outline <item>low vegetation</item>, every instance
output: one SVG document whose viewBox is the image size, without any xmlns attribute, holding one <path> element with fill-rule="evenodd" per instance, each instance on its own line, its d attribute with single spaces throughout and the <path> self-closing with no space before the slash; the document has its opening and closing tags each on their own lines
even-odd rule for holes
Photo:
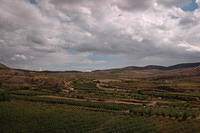
<svg viewBox="0 0 200 133">
<path fill-rule="evenodd" d="M 183 69 L 169 70 L 152 70 L 148 68 L 148 70 L 135 70 L 132 68 L 122 70 L 117 70 L 99 71 L 88 73 L 60 73 L 19 71 L 10 69 L 0 69 L 0 133 L 17 132 L 23 133 L 50 132 L 93 132 L 97 133 L 106 132 L 111 132 L 162 133 L 198 133 L 200 130 L 200 75 L 189 68 L 185 68 L 183 74 Z"/>
</svg>

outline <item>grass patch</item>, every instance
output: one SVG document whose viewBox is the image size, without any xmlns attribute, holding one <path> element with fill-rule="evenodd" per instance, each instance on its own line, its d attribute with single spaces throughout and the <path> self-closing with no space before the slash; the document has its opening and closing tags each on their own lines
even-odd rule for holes
<svg viewBox="0 0 200 133">
<path fill-rule="evenodd" d="M 153 121 L 149 119 L 145 118 L 133 118 L 128 116 L 122 115 L 116 115 L 111 113 L 99 112 L 95 112 L 66 107 L 58 106 L 50 106 L 39 104 L 14 103 L 13 103 L 3 102 L 5 103 L 0 103 L 0 133 L 18 133 L 16 132 L 24 133 L 37 133 L 41 132 L 56 133 L 89 133 L 87 132 L 94 133 L 103 133 L 117 132 L 124 133 L 128 132 L 145 133 L 156 133 L 156 127 Z"/>
</svg>

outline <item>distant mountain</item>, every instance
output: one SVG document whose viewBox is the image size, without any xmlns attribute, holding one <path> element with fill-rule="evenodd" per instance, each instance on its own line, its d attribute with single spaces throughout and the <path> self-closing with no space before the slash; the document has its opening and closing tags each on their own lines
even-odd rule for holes
<svg viewBox="0 0 200 133">
<path fill-rule="evenodd" d="M 0 64 L 0 70 L 12 69 L 15 70 L 25 72 L 31 72 L 44 73 L 81 73 L 81 71 L 77 71 L 73 70 L 69 71 L 47 71 L 49 70 L 42 71 L 38 71 L 30 70 L 22 69 L 10 68 L 5 65 L 1 63 Z"/>
<path fill-rule="evenodd" d="M 166 67 L 164 66 L 150 65 L 142 67 L 139 67 L 131 66 L 123 68 L 126 69 L 129 70 L 127 69 L 138 70 L 149 70 L 153 69 L 160 70 L 172 70 L 176 69 L 189 68 L 200 66 L 200 63 L 182 63 L 184 64 L 179 64 L 171 66 Z"/>
<path fill-rule="evenodd" d="M 191 68 L 200 66 L 200 63 L 182 63 L 184 64 L 179 64 L 171 66 L 165 67 L 167 66 L 152 65 L 150 65 L 142 67 L 134 66 L 130 66 L 122 68 L 111 69 L 103 70 L 97 70 L 92 72 L 108 71 L 115 72 L 117 73 L 118 72 L 126 71 L 130 71 L 137 70 L 135 71 L 140 70 L 166 70 L 164 71 L 169 70 L 182 69 L 187 68 Z"/>
<path fill-rule="evenodd" d="M 178 69 L 185 68 L 189 68 L 196 67 L 200 66 L 200 63 L 182 63 L 184 64 L 179 64 L 167 67 L 168 70 Z"/>
<path fill-rule="evenodd" d="M 123 69 L 130 70 L 148 70 L 155 69 L 160 70 L 164 70 L 168 67 L 163 66 L 151 65 L 147 65 L 149 66 L 139 67 L 135 66 L 131 66 L 123 68 Z"/>
<path fill-rule="evenodd" d="M 10 68 L 5 65 L 0 63 L 0 69 L 8 69 Z"/>
<path fill-rule="evenodd" d="M 72 70 L 70 71 L 42 71 L 40 72 L 49 73 L 81 73 L 81 71 Z"/>
<path fill-rule="evenodd" d="M 42 71 L 36 71 L 23 69 L 14 69 L 16 70 L 24 72 L 30 72 L 43 73 L 81 73 L 81 71 L 74 71 L 76 70 L 68 71 L 50 71 L 46 70 Z"/>
<path fill-rule="evenodd" d="M 165 67 L 167 66 L 151 65 L 141 67 L 135 66 L 130 66 L 122 68 L 111 69 L 101 70 L 96 70 L 92 72 L 102 72 L 102 71 L 118 73 L 119 72 L 128 71 L 147 70 L 162 70 L 164 71 L 169 70 L 182 69 L 187 68 L 200 67 L 200 62 L 196 63 L 184 63 L 171 66 Z M 48 73 L 79 73 L 82 71 L 34 71 L 30 70 L 18 69 L 13 69 L 15 70 L 27 72 L 31 72 Z M 5 65 L 0 63 L 0 70 L 3 69 L 11 69 Z"/>
</svg>

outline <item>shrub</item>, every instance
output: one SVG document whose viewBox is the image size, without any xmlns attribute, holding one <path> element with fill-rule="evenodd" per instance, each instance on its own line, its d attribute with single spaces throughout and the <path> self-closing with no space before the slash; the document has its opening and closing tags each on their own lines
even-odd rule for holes
<svg viewBox="0 0 200 133">
<path fill-rule="evenodd" d="M 59 88 L 55 91 L 60 92 L 62 92 L 63 89 L 61 88 Z"/>
<path fill-rule="evenodd" d="M 0 101 L 10 101 L 10 97 L 8 93 L 6 92 L 1 92 L 0 95 Z"/>
<path fill-rule="evenodd" d="M 192 119 L 194 119 L 196 118 L 196 114 L 192 113 L 192 117 L 191 115 Z"/>
<path fill-rule="evenodd" d="M 78 94 L 77 98 L 80 99 L 84 99 L 84 97 L 83 96 L 79 96 Z"/>
<path fill-rule="evenodd" d="M 19 89 L 27 90 L 31 88 L 27 85 L 22 85 L 18 87 L 20 88 Z"/>
<path fill-rule="evenodd" d="M 185 111 L 182 118 L 183 121 L 187 119 L 188 117 L 188 115 Z"/>
<path fill-rule="evenodd" d="M 143 95 L 143 94 L 142 90 L 138 90 L 137 93 L 141 95 Z"/>
</svg>

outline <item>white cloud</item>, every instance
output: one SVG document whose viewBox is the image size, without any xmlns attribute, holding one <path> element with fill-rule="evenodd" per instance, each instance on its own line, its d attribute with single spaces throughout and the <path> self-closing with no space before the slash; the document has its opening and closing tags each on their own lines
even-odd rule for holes
<svg viewBox="0 0 200 133">
<path fill-rule="evenodd" d="M 196 2 L 200 7 L 200 0 L 196 0 Z"/>
<path fill-rule="evenodd" d="M 10 59 L 14 61 L 19 60 L 27 60 L 27 57 L 24 55 L 20 54 L 16 54 L 15 56 Z"/>
<path fill-rule="evenodd" d="M 186 43 L 181 43 L 177 45 L 184 48 L 186 48 L 187 51 L 194 52 L 200 52 L 200 46 L 196 46 Z"/>
<path fill-rule="evenodd" d="M 107 63 L 107 62 L 103 60 L 99 60 L 95 61 L 93 60 L 85 59 L 79 63 L 84 64 L 103 64 Z"/>
<path fill-rule="evenodd" d="M 28 1 L 18 0 L 20 1 L 2 0 L 0 6 L 0 57 L 2 61 L 11 66 L 16 67 L 34 69 L 39 70 L 40 67 L 47 69 L 60 69 L 64 70 L 68 65 L 79 64 L 97 65 L 110 63 L 103 60 L 90 60 L 88 56 L 100 56 L 113 58 L 117 57 L 120 61 L 110 64 L 111 67 L 127 65 L 140 65 L 149 63 L 166 64 L 177 62 L 187 61 L 192 58 L 192 61 L 198 61 L 200 56 L 199 52 L 200 42 L 200 9 L 190 12 L 185 12 L 179 8 L 187 5 L 190 0 L 165 0 L 147 0 L 143 1 L 133 0 L 92 0 L 45 0 L 37 1 L 37 4 L 32 4 Z M 77 51 L 75 54 L 67 52 L 71 50 Z M 97 4 L 99 8 L 95 8 Z M 166 62 L 161 61 L 166 59 Z M 179 43 L 181 42 L 188 42 L 186 43 Z"/>
</svg>

